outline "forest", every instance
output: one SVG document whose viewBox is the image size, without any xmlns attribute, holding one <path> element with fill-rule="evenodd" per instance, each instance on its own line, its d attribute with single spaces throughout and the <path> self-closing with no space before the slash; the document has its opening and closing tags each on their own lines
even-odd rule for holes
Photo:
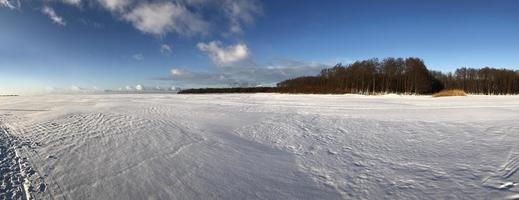
<svg viewBox="0 0 519 200">
<path fill-rule="evenodd" d="M 179 93 L 257 93 L 268 92 L 291 93 L 324 94 L 342 94 L 346 93 L 363 94 L 378 94 L 385 93 L 408 94 L 431 94 L 446 89 L 460 89 L 471 94 L 501 95 L 512 94 L 519 94 L 519 71 L 515 70 L 486 67 L 480 69 L 463 67 L 457 69 L 453 72 L 446 73 L 438 71 L 429 70 L 422 59 L 410 57 L 411 58 L 387 58 L 380 60 L 375 58 L 367 60 L 359 61 L 346 65 L 338 64 L 330 68 L 324 69 L 317 76 L 311 76 L 299 77 L 283 81 L 277 84 L 277 87 L 227 88 L 214 88 L 192 89 L 182 91 Z"/>
<path fill-rule="evenodd" d="M 181 94 L 194 94 L 215 93 L 268 93 L 279 92 L 276 87 L 234 87 L 232 88 L 208 88 L 188 89 L 182 90 L 177 93 Z"/>
</svg>

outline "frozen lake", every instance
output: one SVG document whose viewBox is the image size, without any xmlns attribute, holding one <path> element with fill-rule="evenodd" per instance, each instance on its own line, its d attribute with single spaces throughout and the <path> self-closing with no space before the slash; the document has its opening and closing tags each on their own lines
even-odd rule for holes
<svg viewBox="0 0 519 200">
<path fill-rule="evenodd" d="M 384 199 L 519 199 L 519 173 L 515 173 L 519 168 L 519 96 L 480 96 L 437 98 L 422 96 L 396 96 L 245 94 L 203 95 L 81 95 L 0 97 L 0 148 L 2 180 L 1 197 L 48 199 Z"/>
</svg>

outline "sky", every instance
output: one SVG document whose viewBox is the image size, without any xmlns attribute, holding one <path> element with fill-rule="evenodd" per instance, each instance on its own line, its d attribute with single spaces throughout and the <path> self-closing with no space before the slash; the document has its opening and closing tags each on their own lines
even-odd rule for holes
<svg viewBox="0 0 519 200">
<path fill-rule="evenodd" d="M 430 70 L 452 71 L 459 67 L 482 67 L 487 66 L 519 69 L 519 0 L 344 0 L 159 0 L 0 0 L 0 94 L 16 94 L 118 90 L 127 91 L 198 87 L 269 86 L 285 79 L 306 75 L 317 75 L 321 69 L 339 63 L 350 63 L 361 59 L 394 57 L 418 57 L 423 59 Z"/>
</svg>

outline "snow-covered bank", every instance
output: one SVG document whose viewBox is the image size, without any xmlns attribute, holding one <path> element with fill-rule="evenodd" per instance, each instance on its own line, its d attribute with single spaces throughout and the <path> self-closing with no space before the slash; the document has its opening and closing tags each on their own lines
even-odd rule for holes
<svg viewBox="0 0 519 200">
<path fill-rule="evenodd" d="M 92 199 L 367 199 L 464 199 L 468 198 L 487 199 L 515 198 L 519 191 L 519 174 L 515 174 L 519 166 L 519 96 L 480 96 L 437 98 L 421 96 L 295 95 L 273 94 L 177 95 L 145 95 L 75 95 L 27 97 L 5 97 L 0 100 L 0 123 L 20 142 L 19 149 L 41 175 L 47 189 L 41 198 Z M 38 195 L 38 183 L 34 181 L 32 192 Z"/>
</svg>

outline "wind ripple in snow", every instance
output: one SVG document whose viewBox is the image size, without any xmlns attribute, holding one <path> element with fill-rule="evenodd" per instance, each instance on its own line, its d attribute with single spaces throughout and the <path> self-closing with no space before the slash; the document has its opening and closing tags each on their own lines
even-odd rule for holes
<svg viewBox="0 0 519 200">
<path fill-rule="evenodd" d="M 483 182 L 484 185 L 488 187 L 500 190 L 509 190 L 519 192 L 519 190 L 513 190 L 514 187 L 518 185 L 519 177 L 515 175 L 519 168 L 519 153 L 515 152 L 510 152 L 506 162 L 501 166 L 499 170 L 492 175 L 486 178 Z"/>
<path fill-rule="evenodd" d="M 297 163 L 319 183 L 336 189 L 347 199 L 364 199 L 379 198 L 375 194 L 398 199 L 404 199 L 422 197 L 460 199 L 496 195 L 489 191 L 482 190 L 479 183 L 487 172 L 485 168 L 478 170 L 474 169 L 479 157 L 503 148 L 486 141 L 504 134 L 500 132 L 487 132 L 470 124 L 415 122 L 398 122 L 334 117 L 315 115 L 291 115 L 269 117 L 258 123 L 238 130 L 237 134 L 261 143 L 272 145 L 295 154 Z M 519 167 L 519 157 L 511 154 L 510 159 L 500 172 L 500 177 L 508 178 L 514 174 Z M 497 187 L 514 187 L 517 182 L 501 181 Z M 458 129 L 459 134 L 448 133 Z M 490 159 L 487 163 L 492 164 Z M 479 191 L 480 193 L 468 192 Z"/>
</svg>

